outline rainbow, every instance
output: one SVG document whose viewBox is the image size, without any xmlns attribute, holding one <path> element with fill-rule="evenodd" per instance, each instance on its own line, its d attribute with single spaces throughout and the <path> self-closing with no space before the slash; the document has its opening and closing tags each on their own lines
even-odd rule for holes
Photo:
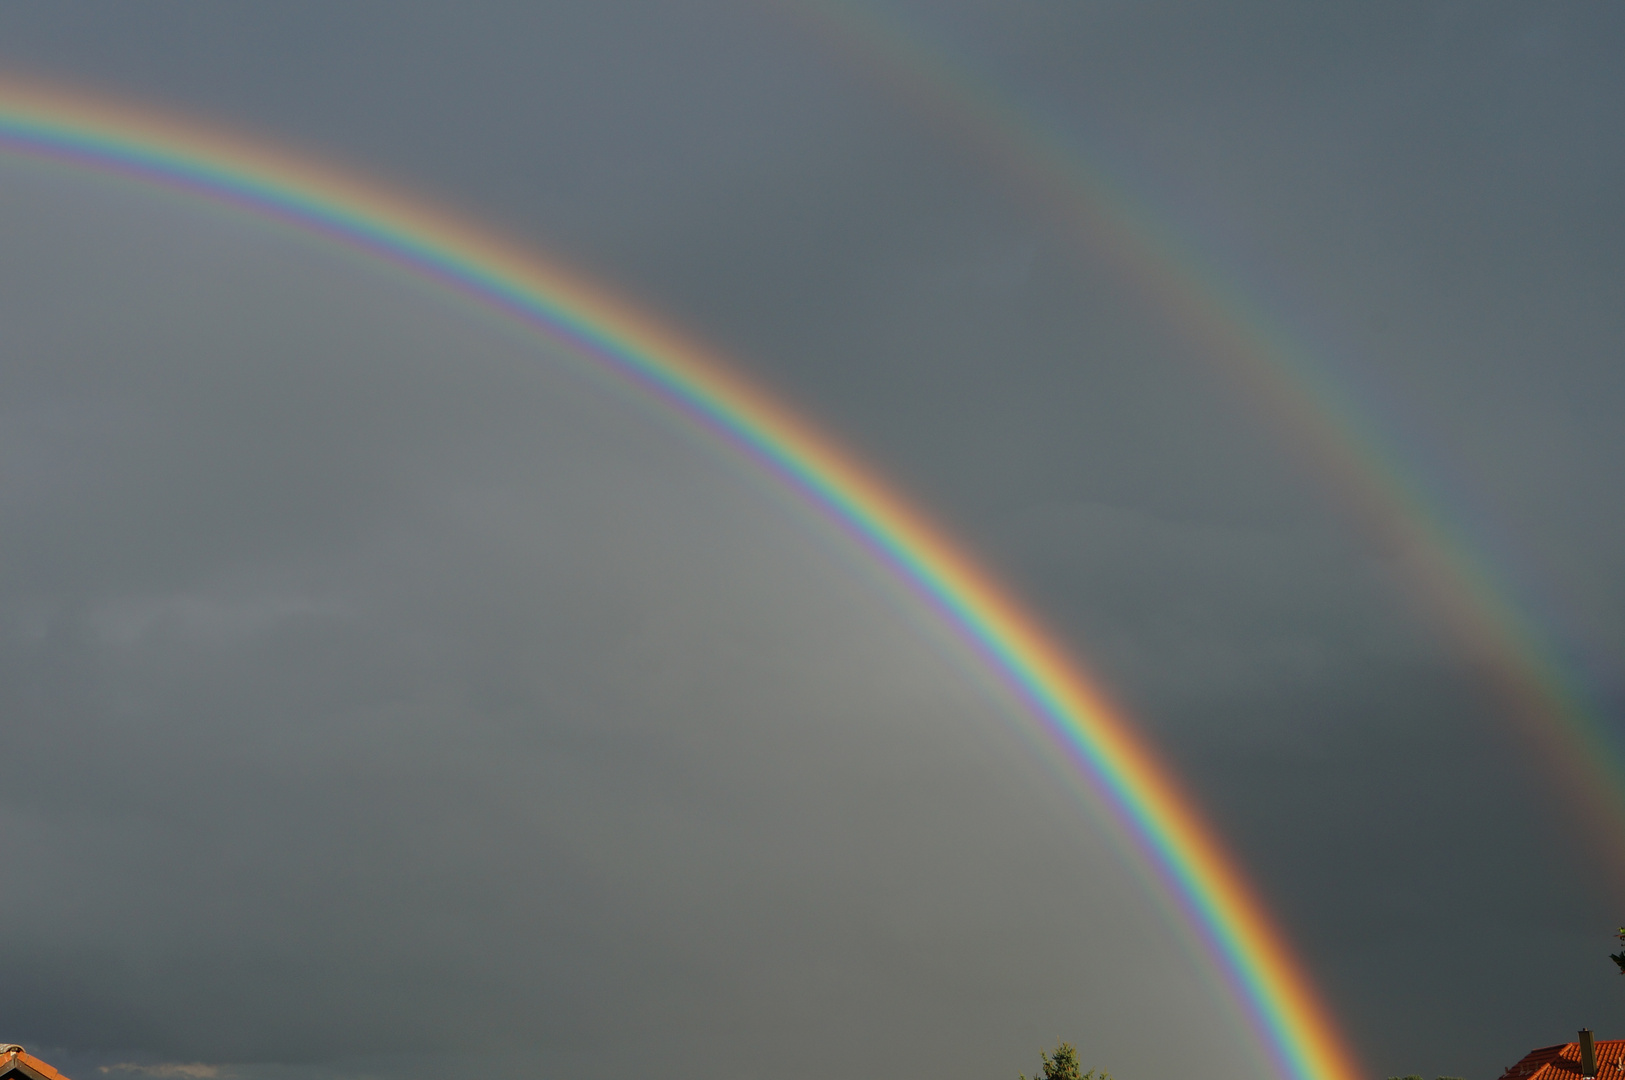
<svg viewBox="0 0 1625 1080">
<path fill-rule="evenodd" d="M 368 180 L 270 145 L 194 122 L 38 83 L 0 82 L 0 151 L 164 189 L 292 227 L 396 267 L 505 316 L 535 334 L 565 346 L 730 446 L 831 519 L 953 628 L 1020 702 L 1109 812 L 1215 966 L 1277 1075 L 1292 1080 L 1354 1080 L 1361 1072 L 1289 946 L 1236 865 L 1173 778 L 1107 698 L 1007 591 L 874 473 L 710 352 L 573 271 L 519 249 L 465 221 Z"/>
<path fill-rule="evenodd" d="M 1543 611 L 1552 607 L 1539 583 L 1513 580 L 1511 563 L 1475 538 L 1498 530 L 1475 522 L 1461 483 L 1425 473 L 1372 398 L 1324 358 L 1335 350 L 1313 350 L 1278 317 L 1237 285 L 1238 275 L 1203 256 L 1116 178 L 1124 173 L 1082 152 L 1036 115 L 875 7 L 842 0 L 777 0 L 776 8 L 953 140 L 1040 208 L 1076 246 L 1133 280 L 1201 354 L 1246 390 L 1259 409 L 1341 498 L 1343 509 L 1386 550 L 1397 551 L 1417 604 L 1450 636 L 1545 767 L 1555 796 L 1568 804 L 1602 854 L 1591 861 L 1617 896 L 1625 896 L 1625 745 L 1607 720 L 1607 709 L 1576 655 L 1578 651 Z"/>
</svg>

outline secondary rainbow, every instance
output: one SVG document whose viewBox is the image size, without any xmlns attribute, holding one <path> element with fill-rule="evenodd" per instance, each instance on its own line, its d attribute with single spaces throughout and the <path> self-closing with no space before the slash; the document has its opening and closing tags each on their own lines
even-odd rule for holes
<svg viewBox="0 0 1625 1080">
<path fill-rule="evenodd" d="M 1213 961 L 1279 1077 L 1295 1080 L 1354 1080 L 1360 1072 L 1300 965 L 1241 873 L 1175 781 L 1096 686 L 1004 588 L 869 469 L 746 379 L 724 360 L 578 274 L 506 242 L 462 219 L 391 190 L 387 186 L 227 131 L 53 86 L 0 81 L 0 150 L 179 192 L 312 233 L 430 280 L 568 347 L 731 445 L 838 524 L 944 619 L 985 661 L 1105 805 Z"/>
<path fill-rule="evenodd" d="M 994 86 L 925 41 L 918 31 L 870 6 L 839 0 L 777 0 L 776 5 L 802 29 L 829 42 L 834 48 L 1043 208 L 1075 244 L 1134 280 L 1199 351 L 1241 385 L 1384 548 L 1400 552 L 1416 596 L 1471 660 L 1512 720 L 1522 725 L 1551 777 L 1554 795 L 1568 803 L 1605 854 L 1593 862 L 1618 895 L 1625 895 L 1625 745 L 1606 720 L 1607 709 L 1574 655 L 1573 637 L 1560 632 L 1540 583 L 1514 577 L 1512 560 L 1497 557 L 1480 538 L 1495 533 L 1468 508 L 1461 481 L 1448 482 L 1421 467 L 1425 455 L 1381 421 L 1381 406 L 1327 360 L 1330 349 L 1314 349 L 1257 299 L 1262 290 L 1243 291 L 1234 268 L 1221 269 L 1168 226 L 1169 214 L 1152 212 L 1143 199 L 1113 178 L 1128 171 L 1108 168 Z"/>
</svg>

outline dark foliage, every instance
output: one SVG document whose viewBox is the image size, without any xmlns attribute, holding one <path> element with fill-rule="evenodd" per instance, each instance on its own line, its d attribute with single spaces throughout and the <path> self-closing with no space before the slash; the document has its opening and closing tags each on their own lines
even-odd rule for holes
<svg viewBox="0 0 1625 1080">
<path fill-rule="evenodd" d="M 1082 1073 L 1076 1049 L 1069 1043 L 1061 1042 L 1051 1054 L 1040 1053 L 1043 1072 L 1032 1080 L 1112 1080 L 1108 1073 L 1102 1071 L 1097 1075 L 1094 1069 Z M 1023 1073 L 1019 1080 L 1029 1080 Z"/>
</svg>

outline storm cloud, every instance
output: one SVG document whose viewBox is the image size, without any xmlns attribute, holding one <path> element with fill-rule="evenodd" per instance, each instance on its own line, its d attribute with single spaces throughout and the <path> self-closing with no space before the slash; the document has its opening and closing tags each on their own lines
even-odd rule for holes
<svg viewBox="0 0 1625 1080">
<path fill-rule="evenodd" d="M 0 706 L 12 779 L 0 804 L 0 844 L 12 876 L 0 932 L 17 976 L 0 1000 L 7 1032 L 72 1075 L 429 1075 L 463 1062 L 500 1075 L 1015 1074 L 1061 1038 L 1124 1080 L 1190 1070 L 1242 1078 L 1263 1067 L 1234 1007 L 1102 815 L 1049 766 L 969 653 L 836 530 L 733 454 L 553 348 L 422 284 L 290 232 L 117 181 L 0 159 Z M 912 494 L 1027 599 L 1143 726 L 1255 879 L 1373 1073 L 1493 1077 L 1508 1061 L 1612 1015 L 1607 949 L 1619 906 L 1586 832 L 1472 654 L 1416 595 L 1407 560 L 1269 404 L 1109 249 L 1092 245 L 1030 163 L 990 159 L 975 122 L 886 66 L 825 9 L 717 4 L 16 8 L 0 12 L 0 65 L 198 114 L 309 148 L 461 208 L 608 281 L 721 348 Z M 1605 706 L 1620 699 L 1620 274 L 1618 17 L 1589 9 L 1441 5 L 1420 10 L 1019 3 L 887 7 L 881 22 L 1108 172 L 1287 337 L 1304 367 L 1342 380 L 1362 429 L 1520 586 Z"/>
</svg>

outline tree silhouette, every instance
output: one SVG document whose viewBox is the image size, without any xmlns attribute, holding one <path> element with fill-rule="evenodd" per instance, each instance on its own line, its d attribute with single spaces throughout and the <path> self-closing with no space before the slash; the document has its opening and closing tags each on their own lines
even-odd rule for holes
<svg viewBox="0 0 1625 1080">
<path fill-rule="evenodd" d="M 1621 974 L 1625 976 L 1625 948 L 1619 953 L 1609 955 L 1619 969 Z M 1616 935 L 1620 942 L 1625 946 L 1625 927 L 1620 927 Z"/>
<path fill-rule="evenodd" d="M 1076 1050 L 1070 1043 L 1061 1042 L 1056 1048 L 1052 1055 L 1041 1052 L 1042 1074 L 1032 1080 L 1111 1080 L 1110 1075 L 1102 1071 L 1097 1075 L 1094 1069 L 1082 1073 Z M 1019 1080 L 1029 1079 L 1022 1073 Z"/>
</svg>

